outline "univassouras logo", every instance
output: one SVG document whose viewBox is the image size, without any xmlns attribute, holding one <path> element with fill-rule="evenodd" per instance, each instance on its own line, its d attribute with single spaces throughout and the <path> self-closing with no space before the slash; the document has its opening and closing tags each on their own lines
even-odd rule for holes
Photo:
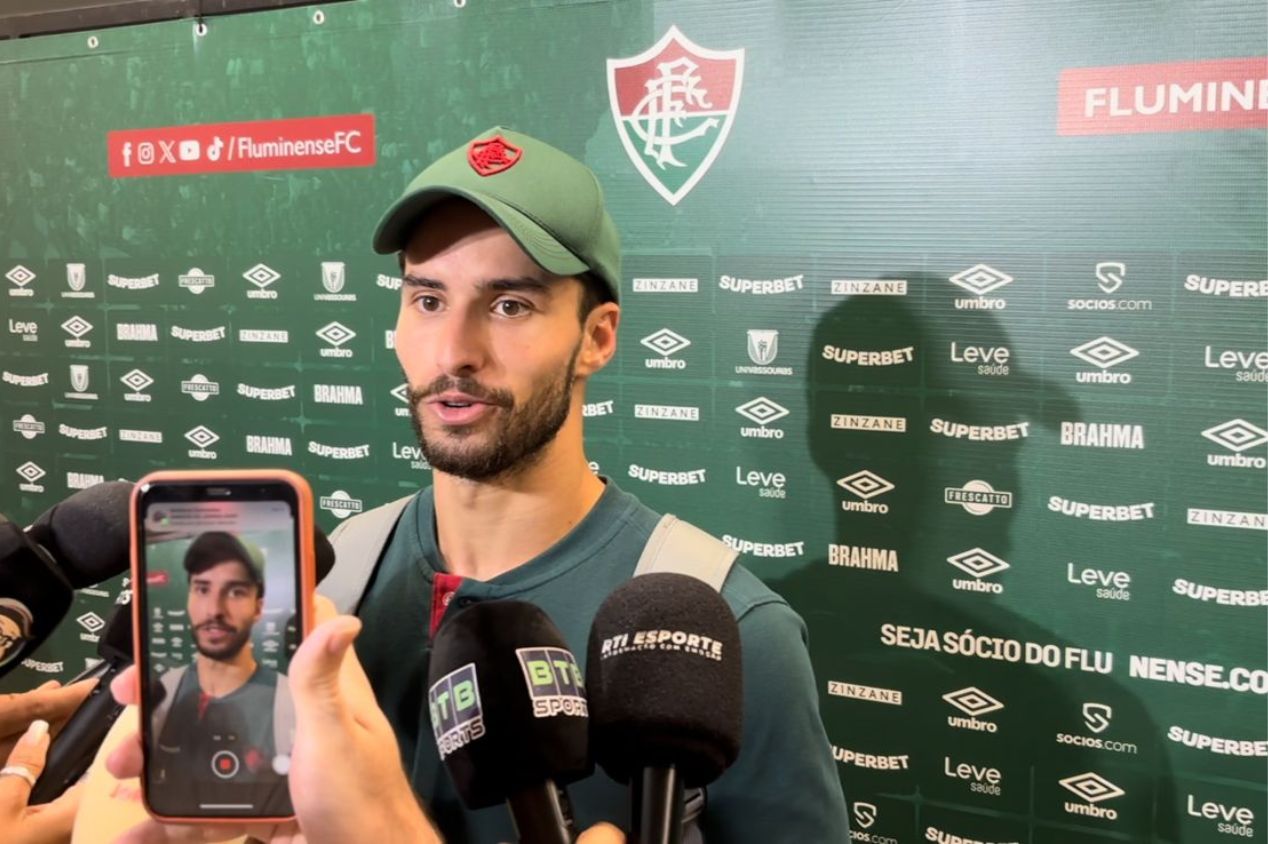
<svg viewBox="0 0 1268 844">
<path fill-rule="evenodd" d="M 532 703 L 533 717 L 542 718 L 560 716 L 588 717 L 588 710 L 582 674 L 573 655 L 568 650 L 554 647 L 518 648 L 516 654 L 522 669 Z"/>
<path fill-rule="evenodd" d="M 1073 518 L 1115 522 L 1148 520 L 1154 518 L 1155 502 L 1124 505 L 1110 505 L 1090 504 L 1069 500 L 1059 496 L 1051 496 L 1048 500 L 1048 510 Z"/>
<path fill-rule="evenodd" d="M 627 653 L 646 651 L 674 652 L 698 656 L 715 661 L 722 661 L 724 653 L 724 644 L 710 637 L 688 631 L 661 629 L 646 629 L 617 634 L 606 638 L 602 641 L 600 657 L 605 659 Z"/>
<path fill-rule="evenodd" d="M 428 698 L 430 719 L 440 755 L 442 759 L 485 734 L 479 688 L 475 663 L 469 663 L 446 675 L 430 687 Z"/>
<path fill-rule="evenodd" d="M 694 485 L 706 483 L 706 469 L 702 468 L 687 470 L 667 470 L 651 469 L 634 464 L 630 464 L 628 471 L 629 477 L 649 483 L 671 486 Z"/>
</svg>

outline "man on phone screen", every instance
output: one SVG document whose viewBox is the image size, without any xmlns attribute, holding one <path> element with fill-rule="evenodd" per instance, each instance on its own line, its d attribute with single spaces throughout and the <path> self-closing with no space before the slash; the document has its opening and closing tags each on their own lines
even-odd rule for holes
<svg viewBox="0 0 1268 844">
<path fill-rule="evenodd" d="M 264 581 L 259 563 L 243 542 L 228 532 L 208 531 L 197 536 L 185 553 L 183 565 L 188 577 L 187 609 L 189 629 L 198 652 L 192 665 L 173 668 L 157 679 L 159 704 L 155 708 L 152 723 L 151 785 L 156 792 L 169 794 L 164 806 L 196 808 L 251 803 L 253 809 L 289 814 L 285 777 L 289 759 L 291 716 L 275 717 L 276 710 L 289 712 L 290 700 L 286 677 L 256 662 L 251 645 L 252 631 L 263 613 Z M 241 787 L 254 786 L 248 793 Z"/>
</svg>

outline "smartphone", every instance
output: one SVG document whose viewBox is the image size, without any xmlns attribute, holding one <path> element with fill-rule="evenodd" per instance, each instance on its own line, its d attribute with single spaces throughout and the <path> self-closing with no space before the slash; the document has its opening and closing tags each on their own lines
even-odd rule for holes
<svg viewBox="0 0 1268 844">
<path fill-rule="evenodd" d="M 313 493 L 303 477 L 285 470 L 165 471 L 146 475 L 134 487 L 131 511 L 135 652 L 139 670 L 141 730 L 144 759 L 142 790 L 147 811 L 161 820 L 206 822 L 219 819 L 280 821 L 294 816 L 287 785 L 296 720 L 287 679 L 290 659 L 311 624 L 314 569 Z"/>
</svg>

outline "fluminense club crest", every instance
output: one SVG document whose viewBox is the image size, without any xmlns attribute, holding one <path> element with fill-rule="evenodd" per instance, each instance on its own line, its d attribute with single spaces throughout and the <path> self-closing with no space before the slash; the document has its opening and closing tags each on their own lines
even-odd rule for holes
<svg viewBox="0 0 1268 844">
<path fill-rule="evenodd" d="M 609 96 L 617 130 L 626 152 L 644 179 L 670 204 L 677 205 L 703 177 L 721 151 L 733 124 L 741 92 L 745 49 L 722 51 L 703 48 L 689 40 L 676 26 L 672 26 L 657 43 L 637 56 L 607 60 Z"/>
</svg>

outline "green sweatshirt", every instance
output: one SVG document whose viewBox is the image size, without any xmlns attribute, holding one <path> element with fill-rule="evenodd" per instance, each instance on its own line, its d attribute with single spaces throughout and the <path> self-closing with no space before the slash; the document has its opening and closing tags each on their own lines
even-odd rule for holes
<svg viewBox="0 0 1268 844">
<path fill-rule="evenodd" d="M 477 601 L 512 598 L 537 604 L 554 620 L 584 671 L 589 627 L 598 608 L 607 595 L 629 578 L 660 516 L 608 480 L 606 490 L 587 516 L 554 546 L 528 562 L 485 583 L 446 574 L 437 549 L 432 489 L 424 489 L 405 507 L 358 612 L 365 625 L 355 648 L 399 741 L 405 768 L 415 789 L 448 841 L 496 844 L 515 840 L 509 813 L 503 806 L 467 811 L 440 761 L 428 718 L 427 679 L 431 629 L 450 602 L 461 608 Z M 848 841 L 846 806 L 820 716 L 803 621 L 782 599 L 737 563 L 721 591 L 738 620 L 743 650 L 744 726 L 739 759 L 707 791 L 707 805 L 700 823 L 707 842 L 735 844 L 791 841 L 830 844 Z M 628 790 L 597 769 L 592 777 L 568 787 L 580 830 L 605 820 L 628 830 Z"/>
</svg>

